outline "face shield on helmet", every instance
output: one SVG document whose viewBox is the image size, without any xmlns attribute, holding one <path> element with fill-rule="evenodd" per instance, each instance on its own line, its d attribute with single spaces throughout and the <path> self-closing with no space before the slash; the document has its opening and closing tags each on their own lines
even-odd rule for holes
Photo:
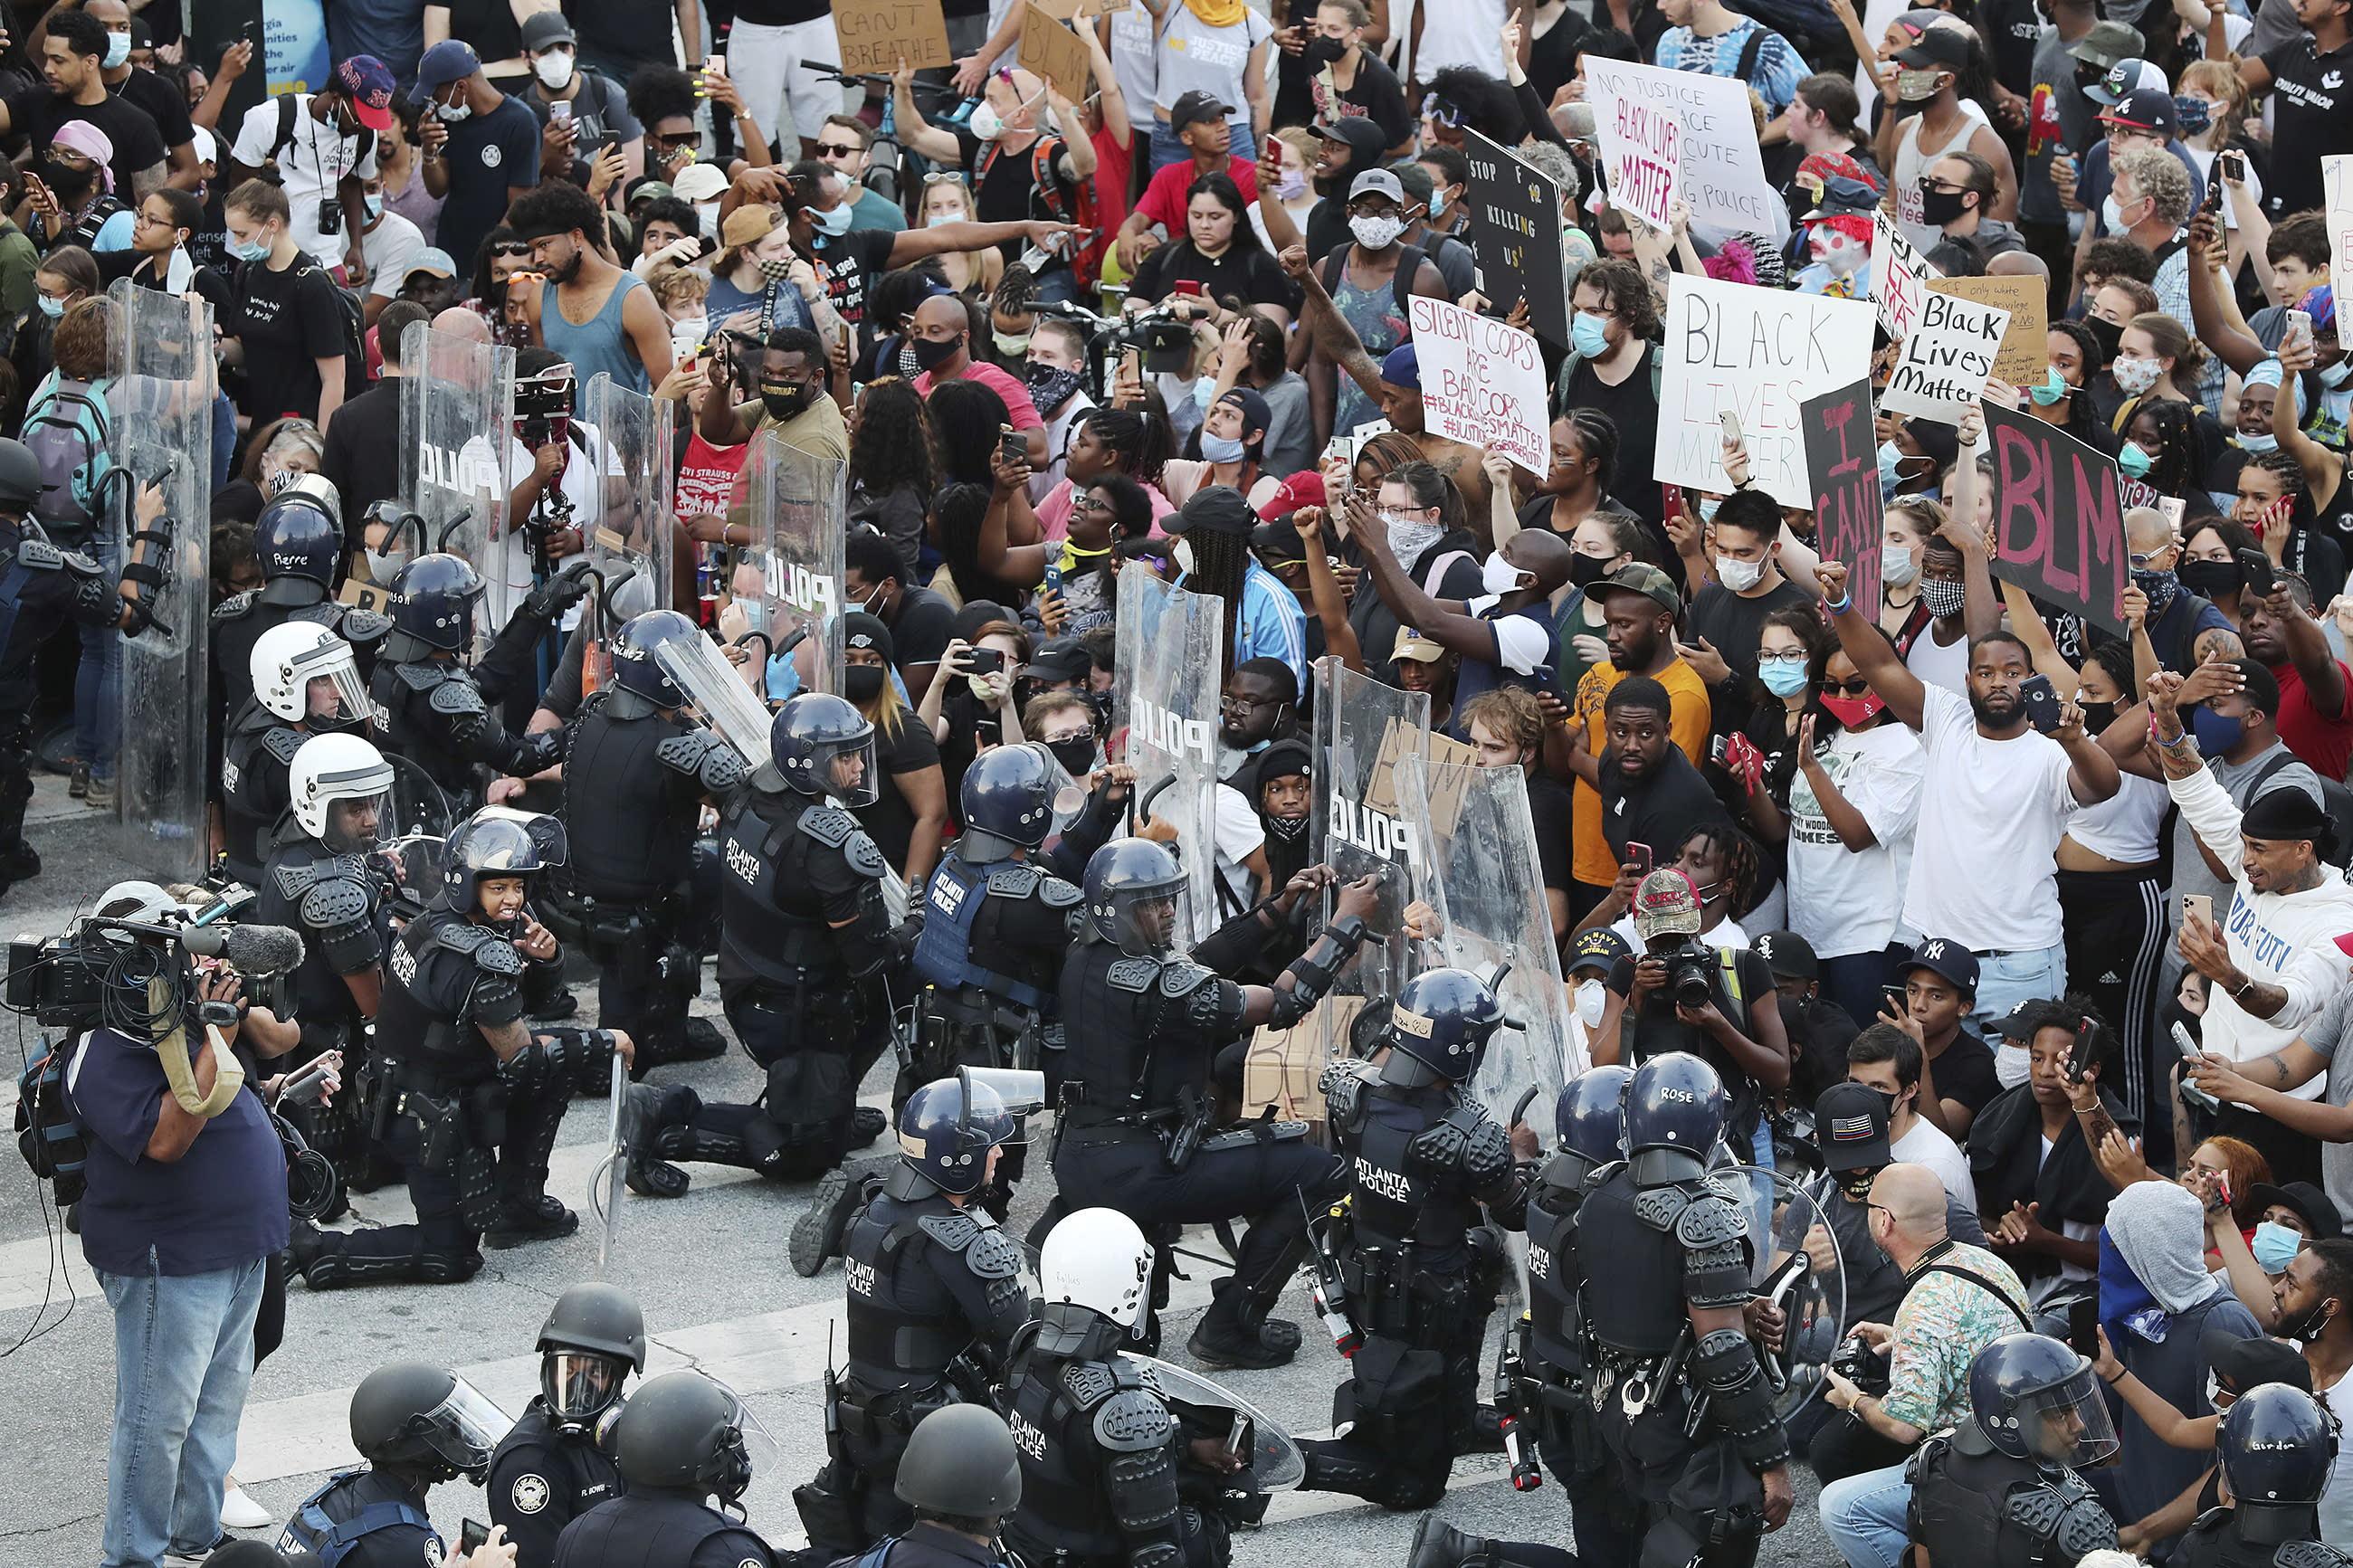
<svg viewBox="0 0 2353 1568">
<path fill-rule="evenodd" d="M 2120 1443 L 2092 1364 L 2088 1360 L 2075 1373 L 2057 1384 L 2019 1397 L 2015 1405 L 2015 1431 L 2028 1456 L 2039 1462 L 2082 1469 L 2102 1464 L 2119 1451 Z"/>
<path fill-rule="evenodd" d="M 439 1405 L 417 1418 L 417 1434 L 456 1469 L 479 1477 L 488 1467 L 491 1455 L 514 1424 L 500 1407 L 462 1377 L 455 1377 L 450 1391 Z"/>
<path fill-rule="evenodd" d="M 255 642 L 249 663 L 255 696 L 271 713 L 290 723 L 306 723 L 317 733 L 354 727 L 370 718 L 373 708 L 349 644 L 328 629 L 305 622 L 286 622 L 263 633 Z"/>
<path fill-rule="evenodd" d="M 594 1420 L 618 1400 L 623 1383 L 630 1368 L 628 1362 L 606 1354 L 568 1349 L 550 1349 L 543 1357 L 541 1389 L 549 1410 L 559 1422 L 583 1426 Z"/>
<path fill-rule="evenodd" d="M 290 804 L 301 829 L 336 855 L 369 853 L 394 823 L 394 770 L 374 745 L 355 736 L 329 734 L 304 742 L 289 766 Z"/>
<path fill-rule="evenodd" d="M 732 1501 L 746 1489 L 753 1475 L 763 1471 L 774 1473 L 781 1463 L 781 1447 L 733 1387 L 698 1368 L 695 1374 L 703 1377 L 723 1394 L 729 1407 L 724 1420 L 728 1431 L 705 1470 L 704 1480 L 723 1501 Z"/>
<path fill-rule="evenodd" d="M 1053 815 L 1050 835 L 1064 832 L 1084 809 L 1087 797 L 1073 776 L 1044 742 L 1024 742 L 1026 748 L 1039 755 L 1048 770 L 1046 797 Z"/>
<path fill-rule="evenodd" d="M 1176 950 L 1179 934 L 1179 897 L 1187 883 L 1181 863 L 1173 849 L 1143 838 L 1125 838 L 1105 845 L 1090 859 L 1083 883 L 1088 918 L 1098 934 L 1133 956 L 1163 955 Z"/>
</svg>

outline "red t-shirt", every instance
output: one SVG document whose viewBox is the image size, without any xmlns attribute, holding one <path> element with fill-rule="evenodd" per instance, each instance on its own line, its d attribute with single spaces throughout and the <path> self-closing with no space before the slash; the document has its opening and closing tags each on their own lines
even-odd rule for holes
<svg viewBox="0 0 2353 1568">
<path fill-rule="evenodd" d="M 1094 232 L 1080 257 L 1077 270 L 1082 281 L 1092 284 L 1100 279 L 1103 258 L 1129 211 L 1127 198 L 1132 178 L 1136 133 L 1130 128 L 1128 146 L 1122 147 L 1108 125 L 1095 131 L 1091 139 L 1098 162 L 1093 182 L 1094 200 Z"/>
<path fill-rule="evenodd" d="M 1143 196 L 1133 210 L 1143 215 L 1175 237 L 1184 234 L 1187 203 L 1186 193 L 1198 174 L 1190 158 L 1163 167 L 1154 174 Z M 1245 204 L 1254 204 L 1257 197 L 1255 163 L 1231 156 L 1228 172 L 1235 182 Z"/>
<path fill-rule="evenodd" d="M 1036 409 L 1024 384 L 997 366 L 976 360 L 971 362 L 960 378 L 978 382 L 997 393 L 1008 407 L 1011 425 L 1017 429 L 1040 428 L 1045 423 Z M 933 374 L 925 371 L 914 379 L 913 385 L 919 395 L 928 397 L 934 384 Z"/>
<path fill-rule="evenodd" d="M 691 436 L 677 478 L 674 494 L 674 510 L 681 519 L 704 514 L 723 515 L 729 510 L 748 446 L 714 447 L 697 433 Z"/>
<path fill-rule="evenodd" d="M 2276 725 L 2281 739 L 2296 756 L 2327 778 L 2342 780 L 2347 774 L 2348 757 L 2353 755 L 2353 670 L 2342 661 L 2337 661 L 2341 679 L 2348 683 L 2345 711 L 2333 720 L 2319 712 L 2299 672 L 2291 662 L 2269 668 L 2280 687 L 2282 701 Z"/>
</svg>

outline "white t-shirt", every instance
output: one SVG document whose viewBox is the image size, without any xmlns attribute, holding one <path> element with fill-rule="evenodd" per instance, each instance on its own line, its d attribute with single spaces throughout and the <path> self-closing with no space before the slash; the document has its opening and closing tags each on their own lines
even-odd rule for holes
<svg viewBox="0 0 2353 1568">
<path fill-rule="evenodd" d="M 1750 941 L 1738 922 L 1727 916 L 1710 930 L 1700 934 L 1702 940 L 1722 950 L 1736 951 L 1750 947 Z M 1638 933 L 1632 914 L 1629 913 L 1609 928 L 1620 936 L 1638 957 L 1647 950 L 1647 945 Z"/>
<path fill-rule="evenodd" d="M 573 505 L 572 521 L 582 528 L 585 535 L 593 535 L 605 509 L 597 486 L 598 454 L 607 476 L 621 477 L 626 471 L 619 453 L 603 441 L 595 426 L 575 419 L 571 423 L 571 451 L 558 487 Z M 522 518 L 511 518 L 505 536 L 491 543 L 487 561 L 474 563 L 489 584 L 485 599 L 489 626 L 494 631 L 533 585 L 533 573 Z M 492 468 L 488 437 L 477 437 L 459 454 L 461 472 L 487 472 Z M 507 473 L 513 483 L 532 472 L 533 452 L 510 434 Z M 581 606 L 575 605 L 565 613 L 560 629 L 568 631 L 576 625 Z"/>
<path fill-rule="evenodd" d="M 2128 773 L 2121 775 L 2121 788 L 2108 800 L 2081 808 L 2069 818 L 2065 832 L 2083 848 L 2127 865 L 2145 865 L 2159 856 L 2158 827 L 2172 802 L 2163 784 Z"/>
<path fill-rule="evenodd" d="M 1499 34 L 1507 14 L 1502 0 L 1448 0 L 1445 4 L 1423 5 L 1421 31 L 1409 72 L 1412 78 L 1427 84 L 1439 70 L 1453 66 L 1471 66 L 1493 78 L 1504 75 Z"/>
<path fill-rule="evenodd" d="M 1926 758 L 1917 736 L 1901 722 L 1885 721 L 1859 734 L 1840 731 L 1819 754 L 1824 771 L 1842 796 L 1862 815 L 1878 842 L 1861 852 L 1850 851 L 1831 826 L 1803 770 L 1792 779 L 1788 799 L 1788 928 L 1806 938 L 1819 956 L 1826 958 L 1883 951 L 1894 939 L 1900 923 Z"/>
<path fill-rule="evenodd" d="M 1155 122 L 1156 68 L 1156 20 L 1146 7 L 1132 5 L 1113 15 L 1109 57 L 1134 128 L 1149 132 Z"/>
<path fill-rule="evenodd" d="M 2063 932 L 2055 881 L 2055 847 L 2078 804 L 2068 783 L 2070 761 L 2059 742 L 2030 728 L 2011 740 L 1990 740 L 1979 734 L 1969 702 L 1938 686 L 1925 687 L 1921 737 L 1927 760 L 1904 919 L 1922 937 L 1954 940 L 1971 951 L 2037 951 L 2060 944 Z"/>
<path fill-rule="evenodd" d="M 321 234 L 317 218 L 322 193 L 332 194 L 345 174 L 365 179 L 376 173 L 373 136 L 344 137 L 310 112 L 311 94 L 297 94 L 290 143 L 278 158 L 281 186 L 290 205 L 291 236 L 325 267 L 341 266 L 348 242 L 347 226 L 351 215 L 332 233 Z M 278 137 L 280 110 L 279 99 L 270 98 L 250 109 L 240 122 L 230 154 L 250 169 L 267 163 Z M 364 139 L 369 147 L 365 157 L 358 155 Z"/>
<path fill-rule="evenodd" d="M 1903 125 L 1896 148 L 1893 186 L 1896 201 L 1896 222 L 1904 236 L 1924 254 L 1943 240 L 1942 231 L 1924 222 L 1920 179 L 1930 164 L 1948 153 L 1966 151 L 1977 129 L 1989 125 L 1985 113 L 1972 100 L 1957 99 L 1958 118 L 1948 138 L 1936 147 L 1922 147 L 1923 116 L 1915 115 Z"/>
<path fill-rule="evenodd" d="M 1255 877 L 1242 863 L 1265 843 L 1264 826 L 1246 798 L 1229 784 L 1220 783 L 1215 790 L 1216 873 L 1226 895 L 1213 925 L 1222 922 L 1232 906 L 1246 910 L 1256 901 Z"/>
<path fill-rule="evenodd" d="M 1526 616 L 1512 615 L 1493 618 L 1498 654 L 1497 663 L 1514 674 L 1529 676 L 1546 662 L 1554 648 L 1545 628 Z M 1466 610 L 1472 616 L 1486 618 L 1488 612 L 1500 603 L 1500 595 L 1483 595 L 1466 601 Z"/>
<path fill-rule="evenodd" d="M 376 226 L 362 234 L 363 255 L 371 277 L 370 295 L 389 300 L 396 297 L 409 268 L 419 253 L 427 247 L 420 228 L 400 214 L 385 212 Z"/>
<path fill-rule="evenodd" d="M 2353 1445 L 2339 1440 L 2326 1489 L 2318 1504 L 2318 1523 L 2321 1542 L 2340 1551 L 2353 1550 Z M 2342 1375 L 2335 1384 L 2316 1391 L 2316 1396 L 2340 1433 L 2348 1418 L 2353 1418 L 2353 1387 Z"/>
<path fill-rule="evenodd" d="M 1161 25 L 1155 80 L 1156 106 L 1165 113 L 1188 90 L 1205 90 L 1232 109 L 1228 123 L 1242 135 L 1250 132 L 1250 115 L 1244 89 L 1250 54 L 1267 41 L 1274 30 L 1272 23 L 1261 12 L 1245 8 L 1240 22 L 1212 28 L 1183 5 L 1169 6 Z"/>
<path fill-rule="evenodd" d="M 1950 1196 L 1958 1201 L 1971 1213 L 1977 1213 L 1977 1196 L 1968 1160 L 1952 1139 L 1924 1118 L 1915 1116 L 1914 1127 L 1902 1138 L 1890 1142 L 1891 1154 L 1895 1162 L 1923 1165 L 1935 1173 Z"/>
<path fill-rule="evenodd" d="M 1905 661 L 1907 668 L 1926 684 L 1942 688 L 1967 698 L 1969 639 L 1964 635 L 1948 647 L 1936 644 L 1933 625 L 1915 637 Z"/>
</svg>

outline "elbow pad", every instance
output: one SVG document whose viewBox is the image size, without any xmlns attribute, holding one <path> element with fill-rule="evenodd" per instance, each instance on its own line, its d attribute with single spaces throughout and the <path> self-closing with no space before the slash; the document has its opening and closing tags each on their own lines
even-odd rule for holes
<svg viewBox="0 0 2353 1568">
<path fill-rule="evenodd" d="M 1351 915 L 1326 925 L 1314 944 L 1285 971 L 1294 981 L 1289 992 L 1276 987 L 1270 1026 L 1286 1030 L 1305 1016 L 1329 990 L 1336 975 L 1367 937 L 1362 920 Z"/>
<path fill-rule="evenodd" d="M 554 766 L 564 759 L 566 731 L 558 729 L 533 732 L 518 739 L 514 746 L 515 776 L 527 778 Z"/>
<path fill-rule="evenodd" d="M 1691 1364 L 1696 1379 L 1709 1398 L 1712 1413 L 1720 1427 L 1731 1433 L 1742 1459 L 1753 1469 L 1761 1471 L 1788 1461 L 1790 1450 L 1788 1438 L 1748 1337 L 1729 1328 L 1712 1331 L 1699 1340 Z"/>
</svg>

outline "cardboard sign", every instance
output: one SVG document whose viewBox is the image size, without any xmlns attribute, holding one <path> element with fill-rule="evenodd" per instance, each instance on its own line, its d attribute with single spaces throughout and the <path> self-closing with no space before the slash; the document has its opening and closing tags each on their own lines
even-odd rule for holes
<svg viewBox="0 0 2353 1568">
<path fill-rule="evenodd" d="M 1868 377 L 1874 317 L 1871 304 L 1677 274 L 1671 279 L 1668 308 L 1662 314 L 1665 356 L 1661 383 L 1661 419 L 1652 479 L 1719 494 L 1730 487 L 1721 467 L 1721 411 L 1736 412 L 1747 444 L 1755 480 L 1785 507 L 1811 507 L 1815 501 L 1800 423 L 1803 402 Z"/>
<path fill-rule="evenodd" d="M 1766 180 L 1746 83 L 1683 70 L 1669 70 L 1588 56 L 1583 63 L 1613 201 L 1664 228 L 1664 217 L 1651 218 L 1678 190 L 1691 209 L 1694 226 L 1707 229 L 1764 233 L 1780 241 L 1788 235 L 1789 216 Z M 1613 142 L 1640 148 L 1644 161 L 1630 165 L 1635 178 L 1647 183 L 1638 201 L 1630 201 L 1616 188 L 1621 169 L 1611 154 Z M 1658 177 L 1651 164 L 1671 148 L 1678 176 L 1662 194 L 1652 188 Z M 1668 136 L 1660 120 L 1677 121 L 1679 133 Z"/>
<path fill-rule="evenodd" d="M 1037 0 L 1038 7 L 1050 16 L 1059 21 L 1071 19 L 1081 15 L 1083 8 L 1083 0 Z"/>
<path fill-rule="evenodd" d="M 1464 198 L 1469 213 L 1467 237 L 1475 250 L 1478 287 L 1497 310 L 1506 313 L 1524 300 L 1533 331 L 1547 342 L 1563 351 L 1568 347 L 1568 325 L 1561 234 L 1563 219 L 1557 185 L 1529 164 L 1466 126 L 1462 149 L 1471 166 Z"/>
<path fill-rule="evenodd" d="M 1492 447 L 1540 479 L 1550 471 L 1549 416 L 1543 357 L 1534 336 L 1441 300 L 1415 295 L 1409 301 L 1411 331 L 1418 356 L 1425 428 L 1470 445 Z"/>
<path fill-rule="evenodd" d="M 1902 355 L 1891 373 L 1880 403 L 1883 411 L 1914 415 L 1957 426 L 1982 397 L 2010 321 L 2009 311 L 1948 293 L 1928 292 L 1913 331 L 1905 338 Z"/>
<path fill-rule="evenodd" d="M 1930 292 L 1954 295 L 2005 310 L 2010 315 L 1991 374 L 2012 385 L 2023 386 L 2042 381 L 2047 364 L 2047 297 L 2045 281 L 2039 277 L 2006 275 L 1933 279 L 1926 285 Z"/>
<path fill-rule="evenodd" d="M 1024 20 L 1018 57 L 1018 67 L 1042 78 L 1064 98 L 1075 103 L 1086 97 L 1092 64 L 1083 40 L 1039 7 L 1033 0 L 1024 0 Z"/>
<path fill-rule="evenodd" d="M 381 614 L 387 613 L 390 593 L 388 586 L 376 584 L 361 577 L 348 577 L 337 595 L 338 602 L 347 605 Z"/>
<path fill-rule="evenodd" d="M 1591 98 L 1595 132 L 1609 199 L 1615 205 L 1637 216 L 1654 228 L 1670 228 L 1670 210 L 1681 181 L 1682 117 L 1668 101 L 1645 93 L 1648 84 L 1626 78 L 1615 78 L 1604 88 L 1597 78 Z"/>
<path fill-rule="evenodd" d="M 1988 404 L 1985 416 L 1994 459 L 1992 489 L 1995 543 L 1992 574 L 2121 637 L 2126 634 L 2120 597 L 2129 579 L 2128 554 L 2115 461 L 2033 416 Z"/>
<path fill-rule="evenodd" d="M 1928 282 L 1941 277 L 1883 212 L 1875 215 L 1869 290 L 1878 308 L 1878 320 L 1892 338 L 1908 337 L 1917 318 Z"/>
<path fill-rule="evenodd" d="M 2332 154 L 2321 158 L 2324 184 L 2324 216 L 2330 240 L 2332 279 L 2353 279 L 2353 274 L 2340 269 L 2353 265 L 2353 154 Z"/>
<path fill-rule="evenodd" d="M 1849 566 L 1849 591 L 1858 605 L 1877 605 L 1881 596 L 1881 549 L 1883 510 L 1876 458 L 1876 439 L 1870 381 L 1866 378 L 1802 403 L 1801 416 L 1820 557 Z"/>
<path fill-rule="evenodd" d="M 953 68 L 955 63 L 939 0 L 871 0 L 868 3 L 835 6 L 833 18 L 843 73 L 891 75 L 902 58 L 915 68 Z"/>
</svg>

